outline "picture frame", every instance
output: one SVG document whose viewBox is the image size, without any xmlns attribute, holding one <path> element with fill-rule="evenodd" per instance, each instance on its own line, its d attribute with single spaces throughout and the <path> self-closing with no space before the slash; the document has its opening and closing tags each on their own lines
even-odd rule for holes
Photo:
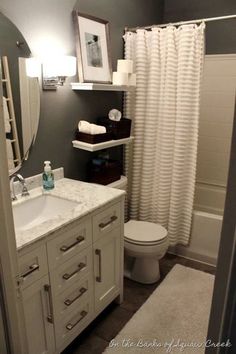
<svg viewBox="0 0 236 354">
<path fill-rule="evenodd" d="M 79 82 L 109 83 L 112 83 L 112 75 L 111 52 L 110 43 L 109 22 L 74 10 L 72 14 L 74 24 L 76 39 L 76 47 L 78 67 Z"/>
</svg>

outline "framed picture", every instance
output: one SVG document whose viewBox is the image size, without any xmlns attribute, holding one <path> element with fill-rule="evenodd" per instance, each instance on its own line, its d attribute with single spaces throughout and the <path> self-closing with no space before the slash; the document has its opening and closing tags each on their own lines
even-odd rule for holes
<svg viewBox="0 0 236 354">
<path fill-rule="evenodd" d="M 79 82 L 111 83 L 112 79 L 112 74 L 111 59 L 110 46 L 109 25 L 108 21 L 96 18 L 89 15 L 83 14 L 73 10 L 73 18 L 76 36 L 76 45 L 78 65 Z"/>
</svg>

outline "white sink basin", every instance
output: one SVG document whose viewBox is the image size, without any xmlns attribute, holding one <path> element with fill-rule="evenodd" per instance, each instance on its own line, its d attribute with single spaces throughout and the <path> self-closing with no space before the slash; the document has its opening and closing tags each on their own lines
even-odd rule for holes
<svg viewBox="0 0 236 354">
<path fill-rule="evenodd" d="M 31 199 L 27 200 L 19 204 L 13 205 L 13 212 L 15 228 L 16 231 L 20 231 L 27 230 L 39 225 L 44 222 L 60 216 L 76 207 L 79 204 L 76 202 L 50 195 L 39 195 L 41 196 Z"/>
</svg>

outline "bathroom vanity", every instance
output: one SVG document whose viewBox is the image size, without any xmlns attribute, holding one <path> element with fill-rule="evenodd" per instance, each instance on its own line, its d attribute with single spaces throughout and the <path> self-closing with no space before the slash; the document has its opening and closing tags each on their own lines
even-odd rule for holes
<svg viewBox="0 0 236 354">
<path fill-rule="evenodd" d="M 29 198 L 15 202 L 13 208 L 15 219 L 16 237 L 19 256 L 20 278 L 24 308 L 28 350 L 29 354 L 54 353 L 60 353 L 72 340 L 76 338 L 87 325 L 110 303 L 115 299 L 121 303 L 123 295 L 123 265 L 124 191 L 62 178 L 57 182 L 54 190 L 49 193 L 43 193 L 41 188 L 31 189 Z M 31 213 L 34 217 L 34 210 L 41 215 L 39 220 L 35 213 L 35 219 L 29 221 L 20 219 L 21 207 L 33 209 Z M 50 214 L 50 208 L 58 209 L 58 214 L 47 219 L 43 213 Z M 64 205 L 64 201 L 72 204 Z M 22 215 L 27 214 L 25 209 Z"/>
</svg>

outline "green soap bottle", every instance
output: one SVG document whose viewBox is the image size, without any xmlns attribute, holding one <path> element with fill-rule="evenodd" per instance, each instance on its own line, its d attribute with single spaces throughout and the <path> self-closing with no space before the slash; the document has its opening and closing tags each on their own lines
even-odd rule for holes
<svg viewBox="0 0 236 354">
<path fill-rule="evenodd" d="M 54 175 L 52 171 L 51 164 L 51 162 L 49 161 L 44 161 L 44 171 L 42 176 L 43 182 L 43 189 L 49 191 L 47 190 L 52 190 L 54 187 Z"/>
</svg>

